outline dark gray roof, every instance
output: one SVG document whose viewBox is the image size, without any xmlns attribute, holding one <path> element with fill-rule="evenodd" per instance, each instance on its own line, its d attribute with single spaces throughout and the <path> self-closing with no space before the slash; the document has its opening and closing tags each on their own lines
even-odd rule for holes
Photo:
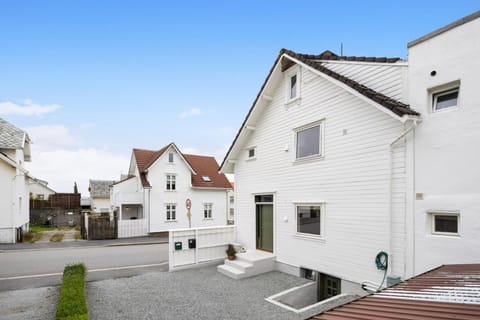
<svg viewBox="0 0 480 320">
<path fill-rule="evenodd" d="M 89 187 L 90 197 L 93 198 L 109 198 L 110 194 L 109 187 L 115 183 L 117 181 L 111 180 L 90 180 L 89 183 Z"/>
<path fill-rule="evenodd" d="M 25 131 L 24 131 L 3 119 L 0 117 L 0 148 L 9 149 L 22 149 L 23 147 L 24 137 L 29 142 L 29 138 Z"/>
</svg>

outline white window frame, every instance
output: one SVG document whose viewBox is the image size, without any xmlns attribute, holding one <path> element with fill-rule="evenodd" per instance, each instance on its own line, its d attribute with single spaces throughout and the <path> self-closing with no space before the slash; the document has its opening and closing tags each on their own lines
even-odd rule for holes
<svg viewBox="0 0 480 320">
<path fill-rule="evenodd" d="M 203 203 L 203 219 L 206 220 L 213 220 L 213 203 L 209 203 L 211 202 L 207 203 Z M 209 211 L 209 216 L 208 214 Z"/>
<path fill-rule="evenodd" d="M 301 202 L 294 202 L 294 206 L 295 228 L 295 235 L 297 238 L 301 238 L 313 240 L 325 240 L 325 202 L 321 201 L 311 202 L 303 201 Z M 316 206 L 320 207 L 320 233 L 319 235 L 307 233 L 303 233 L 298 231 L 298 208 L 303 206 Z"/>
<path fill-rule="evenodd" d="M 165 189 L 167 191 L 174 191 L 178 190 L 176 188 L 177 183 L 176 179 L 176 175 L 174 174 L 166 174 L 165 177 L 166 178 Z M 170 190 L 169 188 L 170 186 Z"/>
<path fill-rule="evenodd" d="M 299 66 L 298 65 L 296 66 L 292 66 L 289 71 L 288 69 L 285 73 L 285 104 L 289 104 L 300 99 L 301 97 L 301 70 Z M 291 98 L 291 83 L 293 77 L 296 77 L 296 93 L 295 97 Z"/>
<path fill-rule="evenodd" d="M 300 162 L 311 159 L 324 158 L 324 125 L 325 119 L 323 119 L 294 129 L 294 157 L 296 162 Z M 297 157 L 298 151 L 298 133 L 302 131 L 316 127 L 319 126 L 319 154 L 317 154 L 301 157 Z"/>
<path fill-rule="evenodd" d="M 454 211 L 447 211 L 438 210 L 434 211 L 430 211 L 428 212 L 430 216 L 431 222 L 431 234 L 435 235 L 450 236 L 460 236 L 460 212 Z M 452 216 L 457 218 L 457 232 L 448 232 L 436 231 L 436 222 L 435 218 L 438 216 Z"/>
<path fill-rule="evenodd" d="M 210 177 L 211 176 L 206 175 L 202 175 L 202 177 L 201 177 L 203 182 L 212 182 L 212 181 Z"/>
<path fill-rule="evenodd" d="M 457 85 L 445 90 L 439 90 L 432 92 L 432 112 L 434 113 L 438 113 L 446 111 L 458 109 L 459 100 L 460 94 L 460 87 Z M 436 110 L 437 105 L 437 101 L 439 97 L 450 94 L 456 92 L 457 92 L 457 105 L 446 108 Z"/>
<path fill-rule="evenodd" d="M 177 220 L 177 204 L 175 203 L 165 203 L 165 221 L 168 222 L 176 222 Z M 175 217 L 173 220 L 172 217 L 172 213 Z"/>
<path fill-rule="evenodd" d="M 168 155 L 168 163 L 172 164 L 173 162 L 174 164 L 174 157 L 175 159 L 174 154 L 173 152 L 169 152 Z"/>
</svg>

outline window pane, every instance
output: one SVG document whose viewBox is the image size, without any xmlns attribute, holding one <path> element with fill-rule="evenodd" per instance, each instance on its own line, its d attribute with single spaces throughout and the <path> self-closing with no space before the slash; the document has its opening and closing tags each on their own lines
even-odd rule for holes
<svg viewBox="0 0 480 320">
<path fill-rule="evenodd" d="M 256 203 L 261 202 L 266 202 L 268 203 L 273 202 L 273 195 L 258 195 L 256 196 L 255 197 L 255 201 Z"/>
<path fill-rule="evenodd" d="M 317 126 L 310 128 L 297 132 L 297 158 L 300 158 L 308 156 L 320 154 L 320 126 Z"/>
<path fill-rule="evenodd" d="M 456 91 L 446 94 L 438 94 L 436 97 L 436 103 L 435 110 L 439 110 L 451 107 L 453 107 L 457 106 L 458 91 Z"/>
<path fill-rule="evenodd" d="M 305 233 L 320 235 L 320 206 L 297 206 L 297 232 Z"/>
<path fill-rule="evenodd" d="M 454 233 L 458 233 L 458 217 L 456 216 L 447 216 L 435 215 L 435 232 L 443 232 Z"/>
<path fill-rule="evenodd" d="M 174 158 L 174 154 L 173 153 L 169 153 L 168 157 L 170 158 L 168 158 L 170 163 L 173 163 Z"/>
<path fill-rule="evenodd" d="M 248 154 L 249 158 L 253 158 L 255 155 L 255 149 L 253 148 L 248 150 Z"/>
<path fill-rule="evenodd" d="M 290 78 L 290 99 L 294 99 L 296 97 L 297 93 L 297 76 L 295 75 Z"/>
</svg>

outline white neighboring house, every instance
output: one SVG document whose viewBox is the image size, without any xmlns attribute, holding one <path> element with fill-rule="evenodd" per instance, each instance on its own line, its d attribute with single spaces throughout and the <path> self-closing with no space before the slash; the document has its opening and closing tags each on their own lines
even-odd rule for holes
<svg viewBox="0 0 480 320">
<path fill-rule="evenodd" d="M 410 235 L 409 265 L 413 265 L 414 269 L 410 273 L 419 274 L 444 263 L 480 263 L 480 95 L 479 84 L 480 62 L 480 11 L 477 12 L 420 38 L 408 44 L 410 104 L 422 114 L 422 122 L 415 130 L 414 192 L 411 192 L 413 213 L 409 218 L 409 226 L 415 225 L 415 233 Z"/>
<path fill-rule="evenodd" d="M 48 200 L 49 196 L 54 194 L 56 193 L 52 188 L 48 187 L 48 182 L 43 180 L 37 179 L 31 179 L 29 185 L 30 198 L 32 199 L 39 200 Z"/>
<path fill-rule="evenodd" d="M 237 239 L 249 252 L 270 252 L 278 270 L 300 275 L 316 271 L 323 283 L 318 286 L 334 285 L 339 290 L 329 290 L 334 293 L 361 293 L 360 284 L 367 281 L 380 285 L 384 272 L 376 268 L 377 253 L 387 252 L 389 260 L 387 276 L 405 279 L 443 263 L 471 263 L 480 261 L 479 214 L 478 216 L 480 170 L 474 165 L 479 158 L 480 111 L 475 106 L 479 100 L 475 77 L 480 68 L 476 58 L 480 53 L 477 39 L 480 28 L 477 13 L 410 45 L 409 62 L 393 58 L 341 57 L 327 51 L 319 55 L 305 55 L 282 49 L 223 162 L 219 171 L 235 174 L 235 188 Z M 452 90 L 459 86 L 458 104 L 447 110 L 432 111 L 432 103 L 451 104 Z M 238 278 L 238 268 L 234 275 L 227 265 L 218 269 Z M 437 226 L 439 230 L 431 232 L 436 213 L 440 213 Z M 418 110 L 424 114 L 424 124 Z"/>
<path fill-rule="evenodd" d="M 0 243 L 15 243 L 20 233 L 29 230 L 29 200 L 28 173 L 24 167 L 24 161 L 31 161 L 30 145 L 31 141 L 27 133 L 4 120 L 0 118 L 0 224 Z"/>
<path fill-rule="evenodd" d="M 111 203 L 119 216 L 118 237 L 142 236 L 149 233 L 162 232 L 174 229 L 193 227 L 221 226 L 227 224 L 227 192 L 232 188 L 225 175 L 218 173 L 218 164 L 214 157 L 184 154 L 180 150 L 172 143 L 157 151 L 133 149 L 128 178 L 113 184 L 111 191 Z M 187 218 L 186 199 L 191 199 L 191 221 Z"/>
<path fill-rule="evenodd" d="M 89 186 L 88 191 L 90 192 L 91 206 L 91 213 L 111 213 L 110 202 L 110 186 L 116 182 L 113 180 L 89 180 Z"/>
</svg>

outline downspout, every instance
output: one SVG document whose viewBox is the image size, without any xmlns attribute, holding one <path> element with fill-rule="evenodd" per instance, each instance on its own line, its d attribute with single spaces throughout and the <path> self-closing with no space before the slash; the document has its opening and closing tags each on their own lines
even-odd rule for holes
<svg viewBox="0 0 480 320">
<path fill-rule="evenodd" d="M 389 205 L 388 228 L 388 250 L 389 250 L 388 254 L 392 257 L 393 246 L 392 241 L 393 236 L 392 233 L 393 211 L 392 199 L 393 199 L 393 149 L 396 143 L 406 136 L 409 133 L 417 126 L 417 119 L 412 119 L 412 125 L 403 131 L 400 135 L 390 142 L 389 147 L 389 192 L 388 196 L 389 200 Z M 391 262 L 395 262 L 395 257 L 391 258 Z M 389 268 L 390 275 L 392 271 L 392 268 Z M 404 229 L 404 233 L 406 234 L 406 230 Z M 406 221 L 403 226 L 405 227 Z"/>
</svg>

